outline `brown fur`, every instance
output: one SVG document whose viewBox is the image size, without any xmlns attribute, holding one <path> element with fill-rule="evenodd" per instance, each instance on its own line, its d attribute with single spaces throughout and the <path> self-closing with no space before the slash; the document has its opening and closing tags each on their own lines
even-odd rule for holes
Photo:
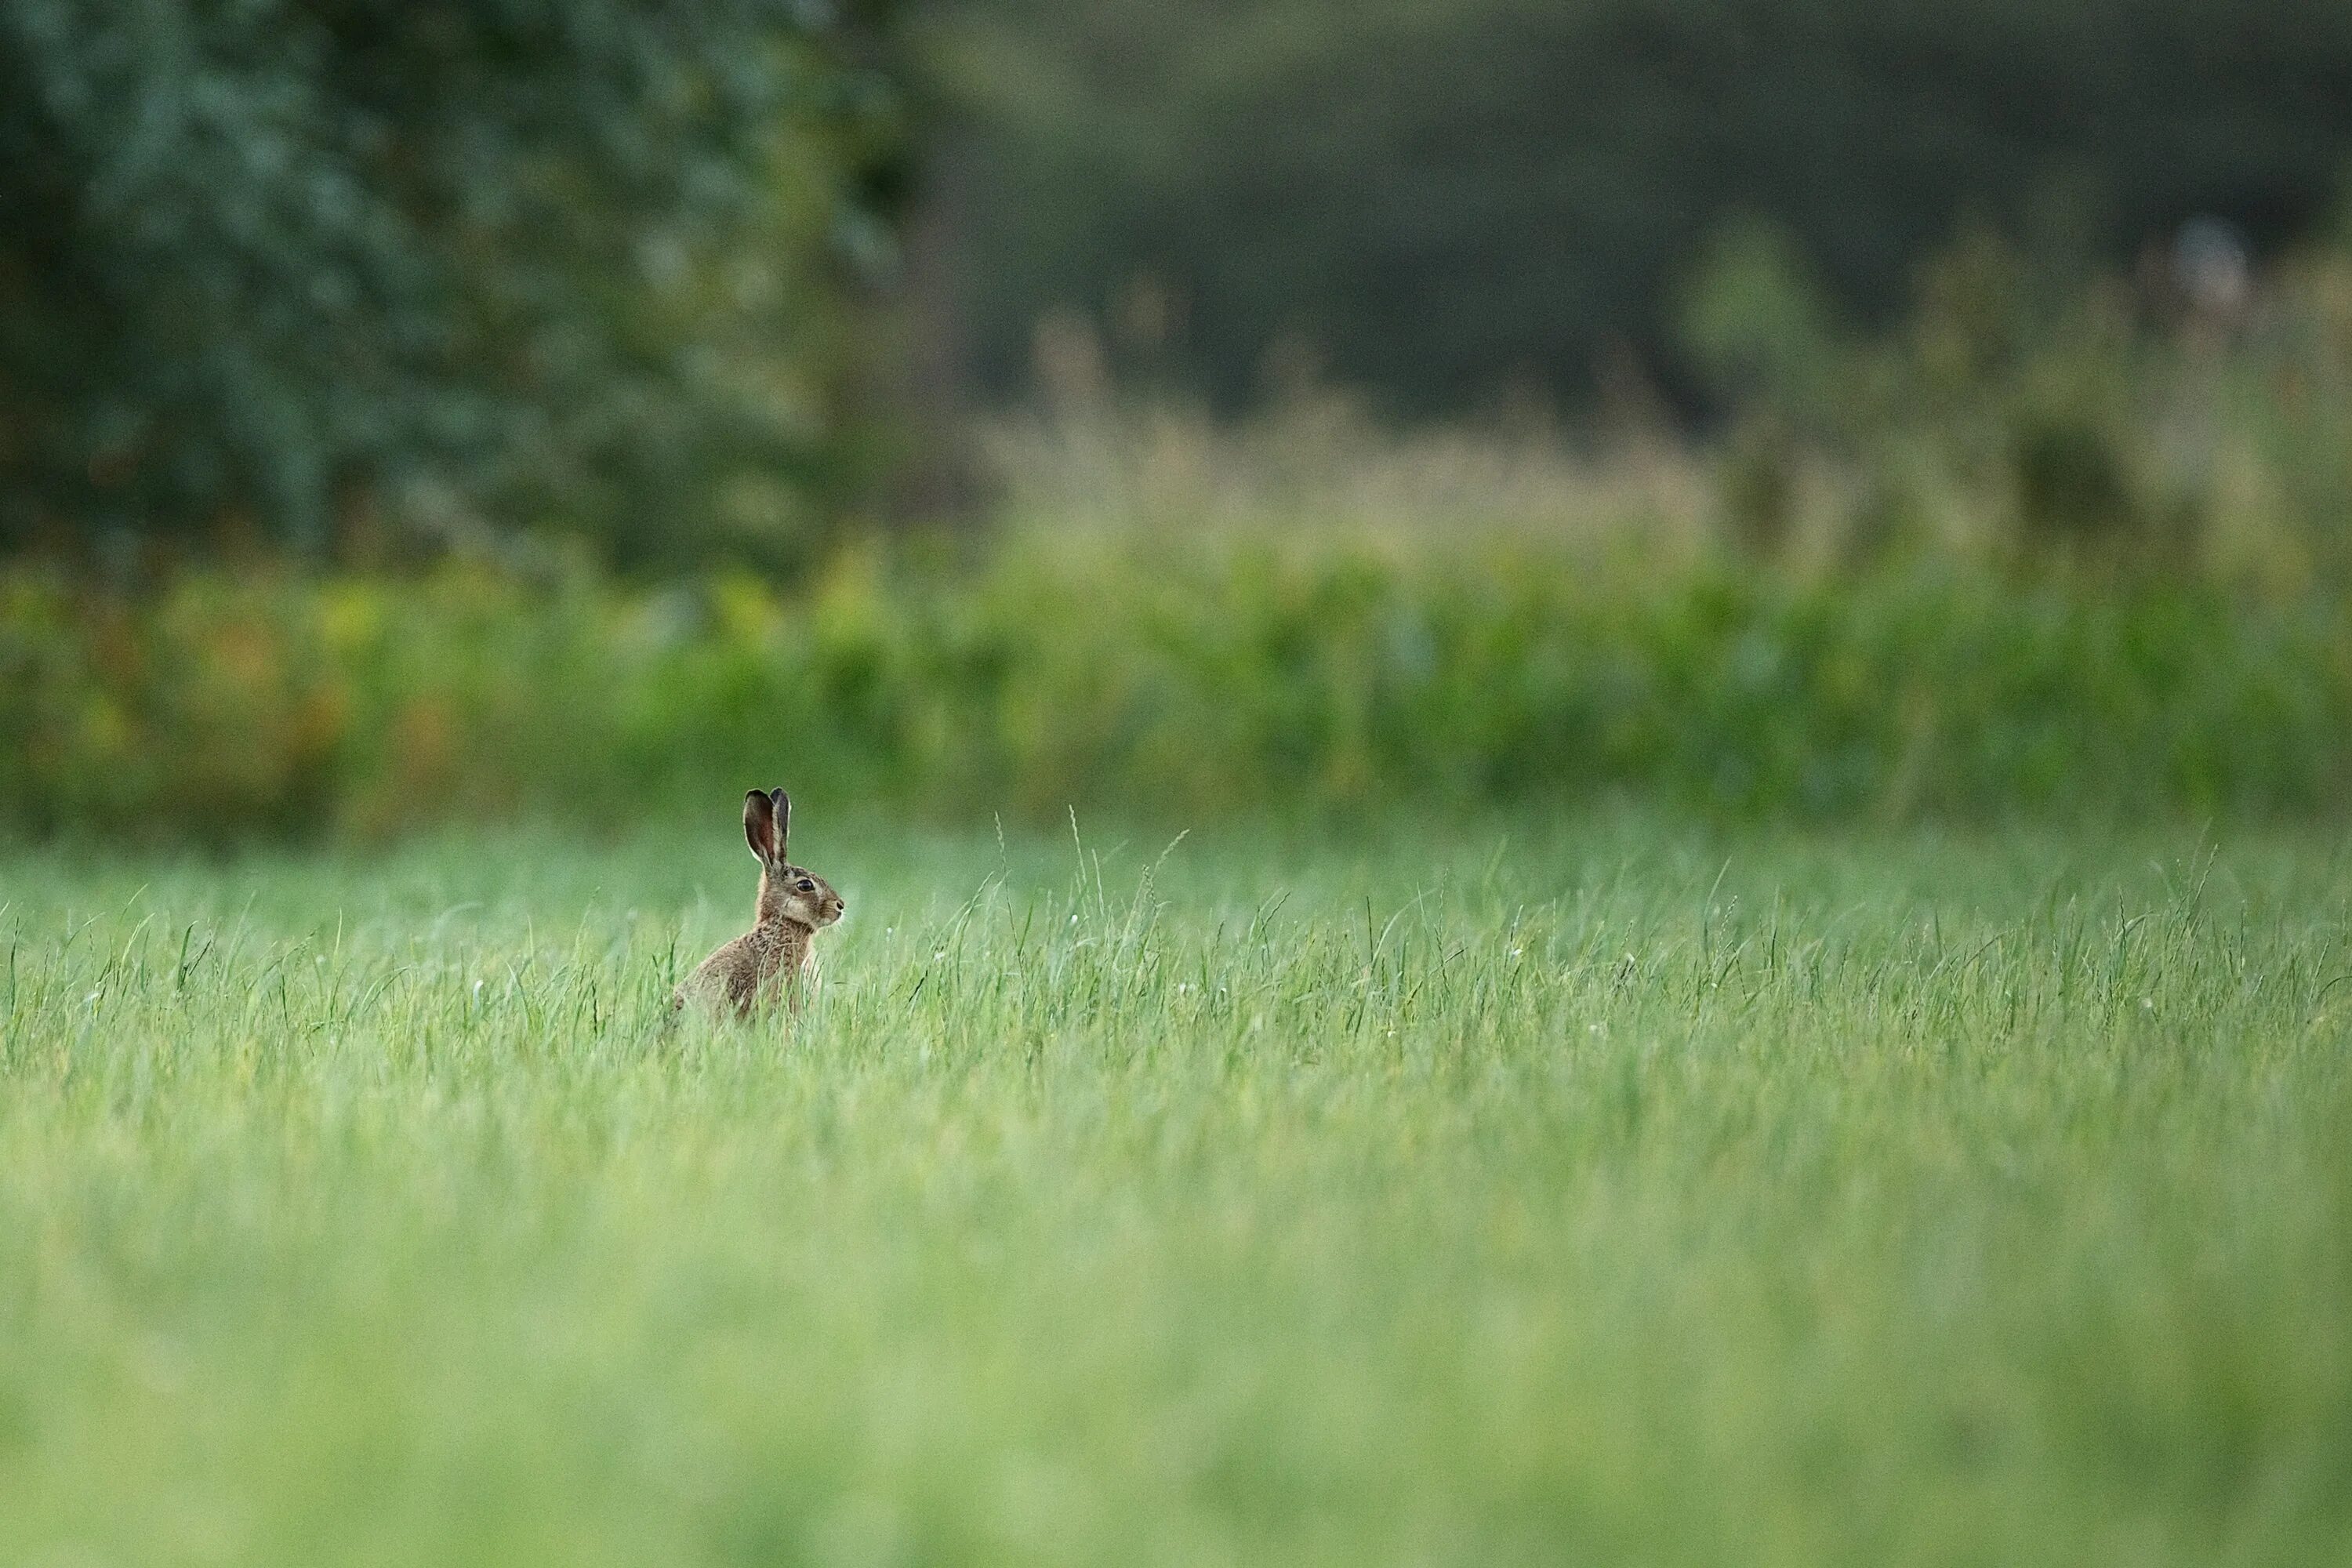
<svg viewBox="0 0 2352 1568">
<path fill-rule="evenodd" d="M 814 942 L 817 931 L 839 920 L 846 906 L 827 881 L 785 858 L 790 803 L 780 788 L 771 795 L 753 790 L 745 799 L 745 837 L 761 868 L 753 929 L 718 948 L 678 986 L 670 1002 L 674 1012 L 694 1003 L 742 1017 L 780 1000 L 795 1012 L 814 973 Z"/>
</svg>

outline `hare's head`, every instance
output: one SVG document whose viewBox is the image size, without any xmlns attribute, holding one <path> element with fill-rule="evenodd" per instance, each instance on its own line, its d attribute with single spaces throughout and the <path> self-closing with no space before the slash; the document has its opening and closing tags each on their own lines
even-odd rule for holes
<svg viewBox="0 0 2352 1568">
<path fill-rule="evenodd" d="M 790 862 L 786 852 L 791 802 L 782 787 L 771 792 L 749 791 L 744 801 L 744 826 L 748 843 L 762 869 L 757 917 L 764 922 L 782 919 L 814 929 L 839 921 L 846 905 L 824 879 Z"/>
</svg>

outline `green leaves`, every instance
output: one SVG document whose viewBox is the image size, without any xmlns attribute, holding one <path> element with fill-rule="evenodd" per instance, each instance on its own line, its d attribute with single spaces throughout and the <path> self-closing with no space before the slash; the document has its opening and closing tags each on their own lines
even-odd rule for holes
<svg viewBox="0 0 2352 1568">
<path fill-rule="evenodd" d="M 776 357 L 793 319 L 838 307 L 816 286 L 767 292 L 751 310 L 666 304 L 664 279 L 723 268 L 740 255 L 823 253 L 837 215 L 787 207 L 776 159 L 841 160 L 845 150 L 803 135 L 780 155 L 779 133 L 847 114 L 822 84 L 852 73 L 846 28 L 781 0 L 726 0 L 680 6 L 623 0 L 478 5 L 272 0 L 226 6 L 24 0 L 0 13 L 0 546 L 111 531 L 211 539 L 249 529 L 312 555 L 372 525 L 446 528 L 554 516 L 601 542 L 657 510 L 678 533 L 709 527 L 712 487 L 737 466 L 810 462 L 830 434 L 800 432 L 745 384 L 699 368 L 757 333 Z M 821 174 L 831 207 L 861 199 L 846 161 Z"/>
<path fill-rule="evenodd" d="M 127 820 L 147 837 L 389 833 L 440 817 L 508 814 L 550 790 L 622 813 L 679 801 L 730 800 L 783 768 L 797 797 L 876 802 L 962 821 L 1059 820 L 1072 802 L 1133 820 L 1588 801 L 1626 792 L 1730 816 L 1994 818 L 2021 814 L 2314 814 L 2352 795 L 2352 611 L 2324 594 L 2272 600 L 2160 580 L 2020 582 L 1982 568 L 1918 563 L 1815 582 L 1711 563 L 1664 570 L 1494 537 L 1433 547 L 1292 550 L 1052 538 L 1012 541 L 975 571 L 871 551 L 786 594 L 745 577 L 644 597 L 587 582 L 552 590 L 453 572 L 421 582 L 186 579 L 142 609 L 29 578 L 0 579 L 0 830 L 92 830 Z"/>
</svg>

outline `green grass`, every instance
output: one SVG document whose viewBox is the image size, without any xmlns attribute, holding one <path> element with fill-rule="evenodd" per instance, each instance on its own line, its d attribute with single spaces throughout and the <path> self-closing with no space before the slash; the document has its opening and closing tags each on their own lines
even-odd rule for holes
<svg viewBox="0 0 2352 1568">
<path fill-rule="evenodd" d="M 2321 836 L 1720 832 L 1645 816 L 1372 826 L 1347 841 L 1226 827 L 1180 843 L 948 836 L 804 822 L 794 847 L 851 900 L 801 1030 L 656 1027 L 663 990 L 748 904 L 750 864 L 723 810 L 688 829 L 635 834 L 608 819 L 359 856 L 149 862 L 17 851 L 0 874 L 0 1563 L 2342 1563 L 2352 1520 L 2352 861 Z"/>
</svg>

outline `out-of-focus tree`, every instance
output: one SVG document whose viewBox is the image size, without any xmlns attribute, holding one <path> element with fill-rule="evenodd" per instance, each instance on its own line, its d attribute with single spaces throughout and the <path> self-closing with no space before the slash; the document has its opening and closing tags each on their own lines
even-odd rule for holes
<svg viewBox="0 0 2352 1568">
<path fill-rule="evenodd" d="M 1907 305 L 1915 268 L 1969 222 L 1991 225 L 2028 247 L 2109 263 L 2200 212 L 2230 219 L 2267 250 L 2322 215 L 2352 153 L 2352 5 L 2320 0 L 946 0 L 938 61 L 969 123 L 959 321 L 983 383 L 1009 390 L 1025 374 L 1033 324 L 1058 309 L 1114 329 L 1139 278 L 1182 308 L 1151 366 L 1234 403 L 1256 392 L 1270 348 L 1303 342 L 1335 380 L 1379 391 L 1400 412 L 1460 409 L 1514 382 L 1578 400 L 1613 346 L 1630 342 L 1690 395 L 1700 376 L 1674 355 L 1676 280 L 1731 214 L 1749 213 L 1780 225 L 1843 313 L 1883 320 Z"/>
<path fill-rule="evenodd" d="M 891 269 L 909 131 L 893 76 L 889 6 L 782 0 L 0 0 L 0 547 L 201 549 L 242 538 L 319 555 L 431 533 L 562 529 L 624 564 L 686 554 L 788 559 L 858 489 L 870 442 L 843 419 L 860 294 Z"/>
</svg>

